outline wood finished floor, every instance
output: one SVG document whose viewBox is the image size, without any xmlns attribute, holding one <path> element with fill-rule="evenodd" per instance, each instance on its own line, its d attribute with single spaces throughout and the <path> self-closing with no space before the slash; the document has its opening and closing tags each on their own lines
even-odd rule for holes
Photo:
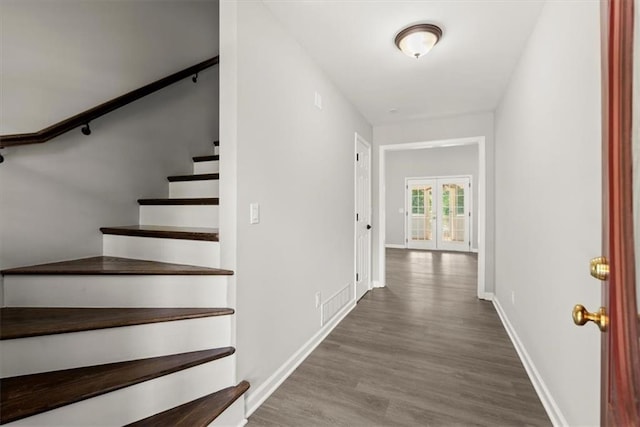
<svg viewBox="0 0 640 427">
<path fill-rule="evenodd" d="M 293 426 L 547 426 L 551 424 L 491 303 L 476 299 L 477 255 L 471 254 L 387 249 L 387 287 L 370 291 L 352 312 L 249 419 L 248 427 Z"/>
</svg>

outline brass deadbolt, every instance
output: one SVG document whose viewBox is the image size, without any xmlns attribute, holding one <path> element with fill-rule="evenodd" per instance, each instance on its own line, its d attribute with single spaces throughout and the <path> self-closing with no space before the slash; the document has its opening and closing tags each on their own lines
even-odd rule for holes
<svg viewBox="0 0 640 427">
<path fill-rule="evenodd" d="M 609 277 L 609 272 L 610 270 L 608 261 L 606 257 L 601 256 L 591 259 L 590 264 L 590 272 L 591 276 L 599 280 L 606 281 Z"/>
</svg>

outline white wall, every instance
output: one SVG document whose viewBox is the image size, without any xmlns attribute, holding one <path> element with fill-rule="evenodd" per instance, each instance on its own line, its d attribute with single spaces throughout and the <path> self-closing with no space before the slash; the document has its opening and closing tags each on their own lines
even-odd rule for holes
<svg viewBox="0 0 640 427">
<path fill-rule="evenodd" d="M 424 177 L 470 175 L 472 183 L 471 202 L 470 209 L 472 213 L 471 230 L 472 248 L 478 249 L 477 215 L 478 203 L 478 145 L 473 145 L 453 147 L 421 149 L 417 150 L 393 151 L 386 152 L 385 191 L 386 197 L 385 244 L 405 245 L 405 229 L 406 217 L 404 211 L 406 203 L 405 179 L 409 177 Z"/>
<path fill-rule="evenodd" d="M 237 239 L 237 265 L 227 267 L 236 269 L 237 327 L 237 378 L 249 380 L 253 386 L 248 393 L 249 405 L 255 404 L 265 390 L 266 381 L 320 330 L 320 310 L 314 305 L 314 294 L 320 291 L 324 300 L 354 280 L 354 135 L 356 131 L 371 141 L 371 127 L 276 20 L 261 1 L 223 2 L 221 8 L 223 62 L 230 53 L 230 62 L 222 64 L 221 85 L 223 89 L 222 115 L 238 125 L 234 130 L 223 122 L 221 149 L 224 156 L 228 145 L 237 145 L 228 151 L 235 158 L 235 166 L 225 166 L 226 156 L 221 163 L 230 173 L 237 167 L 237 192 L 237 237 L 223 237 L 223 243 Z M 260 204 L 261 224 L 249 225 L 249 205 L 253 202 Z M 233 208 L 226 207 L 221 199 L 223 221 L 232 221 Z M 323 110 L 314 106 L 314 91 L 322 94 Z M 224 253 L 223 259 L 233 259 L 233 254 Z M 234 68 L 238 69 L 236 77 L 230 72 Z"/>
<path fill-rule="evenodd" d="M 91 124 L 93 135 L 86 137 L 78 129 L 45 143 L 1 150 L 6 160 L 0 167 L 0 268 L 102 254 L 102 241 L 98 227 L 136 224 L 138 212 L 136 198 L 167 196 L 166 175 L 190 172 L 190 156 L 212 153 L 211 141 L 217 137 L 218 86 L 217 67 L 201 73 L 198 85 L 187 79 L 96 120 Z M 157 79 L 216 55 L 218 50 L 218 5 L 216 1 L 87 1 L 83 0 L 13 1 L 1 0 L 0 5 L 0 87 L 0 133 L 33 132 Z"/>
<path fill-rule="evenodd" d="M 380 220 L 377 216 L 377 210 L 380 202 L 379 197 L 378 181 L 379 147 L 385 145 L 462 138 L 480 136 L 485 136 L 486 154 L 486 252 L 485 292 L 493 292 L 494 275 L 493 270 L 494 260 L 493 256 L 494 248 L 493 234 L 494 230 L 494 172 L 494 159 L 493 155 L 494 143 L 494 122 L 493 113 L 488 112 L 467 115 L 446 117 L 420 121 L 414 121 L 395 124 L 375 126 L 373 130 L 373 191 L 372 195 L 374 216 L 373 241 L 373 279 L 384 283 L 384 278 L 378 277 L 378 262 L 379 258 L 378 249 L 380 236 L 378 232 Z M 387 157 L 392 152 L 386 152 Z"/>
<path fill-rule="evenodd" d="M 600 331 L 593 325 L 577 328 L 571 320 L 571 308 L 579 302 L 594 312 L 600 305 L 601 284 L 588 276 L 589 259 L 601 253 L 601 129 L 599 1 L 554 1 L 546 4 L 496 113 L 496 288 L 497 298 L 539 377 L 535 379 L 546 387 L 548 403 L 557 405 L 551 410 L 554 421 L 572 426 L 599 426 L 600 390 Z"/>
</svg>

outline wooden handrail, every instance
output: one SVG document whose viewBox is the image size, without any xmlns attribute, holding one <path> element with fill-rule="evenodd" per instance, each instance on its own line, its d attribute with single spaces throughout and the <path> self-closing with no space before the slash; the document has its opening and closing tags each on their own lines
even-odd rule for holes
<svg viewBox="0 0 640 427">
<path fill-rule="evenodd" d="M 216 56 L 146 85 L 120 96 L 52 125 L 37 132 L 5 135 L 0 135 L 0 148 L 29 144 L 42 143 L 54 138 L 75 128 L 84 125 L 82 132 L 89 135 L 90 131 L 88 125 L 89 122 L 121 107 L 183 79 L 192 75 L 196 75 L 200 71 L 211 67 L 219 63 L 219 57 Z"/>
</svg>

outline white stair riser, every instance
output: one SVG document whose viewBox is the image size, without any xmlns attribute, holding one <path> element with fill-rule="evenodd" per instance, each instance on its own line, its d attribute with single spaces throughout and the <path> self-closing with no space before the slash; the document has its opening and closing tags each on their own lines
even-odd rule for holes
<svg viewBox="0 0 640 427">
<path fill-rule="evenodd" d="M 16 339 L 1 341 L 2 357 L 0 361 L 0 373 L 2 378 L 21 375 L 131 360 L 230 346 L 231 315 L 129 326 L 61 334 Z"/>
<path fill-rule="evenodd" d="M 178 307 L 226 307 L 228 292 L 227 276 L 157 275 L 95 275 L 91 276 L 73 275 L 10 275 L 4 277 L 4 302 L 7 307 Z"/>
<path fill-rule="evenodd" d="M 219 180 L 201 180 L 199 181 L 192 181 L 170 182 L 169 185 L 169 198 L 200 198 L 219 197 Z"/>
<path fill-rule="evenodd" d="M 207 427 L 239 427 L 244 425 L 246 421 L 244 417 L 245 416 L 244 403 L 244 396 L 241 396 L 229 407 L 212 422 Z"/>
<path fill-rule="evenodd" d="M 219 242 L 206 241 L 129 236 L 113 235 L 103 235 L 103 255 L 172 263 L 202 266 L 216 268 L 220 267 L 220 246 Z"/>
<path fill-rule="evenodd" d="M 7 424 L 7 426 L 50 427 L 54 426 L 79 427 L 118 426 L 128 424 L 233 385 L 234 355 L 215 361 L 200 365 L 79 402 Z"/>
<path fill-rule="evenodd" d="M 171 226 L 186 227 L 206 227 L 217 228 L 219 224 L 219 207 L 211 205 L 163 205 L 159 206 L 155 205 L 140 205 L 139 224 L 144 225 Z"/>
<path fill-rule="evenodd" d="M 218 173 L 219 171 L 219 161 L 208 161 L 204 162 L 194 162 L 193 167 L 193 174 Z"/>
</svg>

